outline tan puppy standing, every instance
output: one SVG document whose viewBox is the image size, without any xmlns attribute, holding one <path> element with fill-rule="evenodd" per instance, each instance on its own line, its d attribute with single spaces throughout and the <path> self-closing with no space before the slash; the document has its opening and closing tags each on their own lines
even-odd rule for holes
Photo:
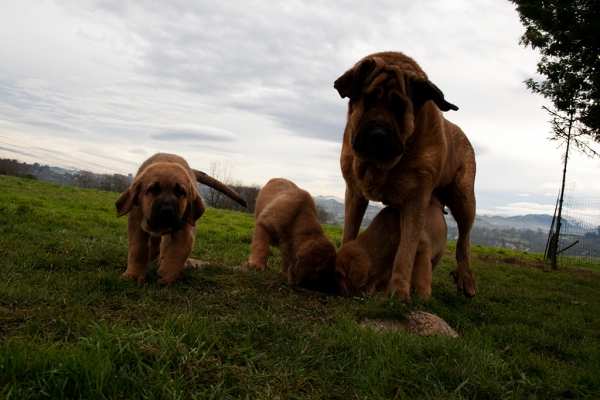
<svg viewBox="0 0 600 400">
<path fill-rule="evenodd" d="M 118 217 L 128 214 L 127 229 L 129 249 L 127 271 L 122 275 L 137 282 L 145 281 L 148 261 L 158 258 L 160 266 L 157 272 L 159 278 L 158 283 L 162 285 L 172 284 L 178 278 L 192 250 L 196 233 L 196 222 L 206 210 L 197 187 L 197 181 L 222 192 L 245 207 L 246 203 L 239 195 L 222 183 L 198 170 L 191 169 L 184 159 L 176 155 L 164 153 L 158 153 L 148 159 L 141 165 L 131 186 L 119 196 L 115 203 Z"/>
<path fill-rule="evenodd" d="M 430 198 L 433 194 L 450 209 L 458 227 L 458 236 L 456 256 L 457 268 L 451 272 L 459 290 L 469 297 L 475 296 L 476 288 L 470 266 L 470 233 L 475 217 L 474 183 L 476 167 L 473 148 L 461 129 L 444 118 L 442 111 L 457 110 L 456 106 L 447 102 L 439 88 L 430 81 L 425 73 L 414 60 L 398 52 L 382 52 L 365 57 L 335 81 L 334 86 L 342 97 L 349 97 L 348 114 L 340 158 L 342 174 L 346 182 L 344 231 L 342 245 L 356 238 L 369 200 L 381 202 L 399 209 L 402 235 L 394 260 L 391 278 L 386 291 L 404 299 L 410 299 L 410 281 L 418 244 L 424 227 Z"/>
<path fill-rule="evenodd" d="M 379 212 L 367 229 L 355 239 L 342 245 L 337 256 L 335 268 L 335 280 L 339 292 L 355 295 L 385 290 L 391 277 L 394 260 L 401 238 L 399 210 L 389 206 Z M 411 290 L 417 298 L 428 299 L 431 294 L 432 273 L 441 259 L 446 249 L 447 225 L 444 216 L 443 206 L 439 200 L 434 197 L 428 207 L 425 226 L 418 244 L 411 279 Z"/>
<path fill-rule="evenodd" d="M 326 236 L 318 218 L 315 202 L 308 192 L 299 188 L 291 181 L 281 178 L 276 178 L 270 180 L 260 191 L 257 199 L 255 211 L 255 223 L 249 260 L 243 267 L 250 269 L 264 270 L 267 266 L 271 246 L 279 247 L 282 257 L 282 267 L 280 273 L 288 278 L 289 283 L 308 284 L 332 284 L 331 280 L 336 254 L 336 248 L 332 241 Z"/>
</svg>

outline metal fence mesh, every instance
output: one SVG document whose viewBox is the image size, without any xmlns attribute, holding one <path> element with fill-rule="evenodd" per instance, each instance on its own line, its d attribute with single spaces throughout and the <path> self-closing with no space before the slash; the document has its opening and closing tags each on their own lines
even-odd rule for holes
<svg viewBox="0 0 600 400">
<path fill-rule="evenodd" d="M 566 184 L 561 218 L 562 224 L 559 239 L 558 252 L 559 250 L 558 264 L 561 266 L 571 266 L 585 264 L 596 265 L 600 267 L 600 198 L 573 198 L 574 184 Z M 549 237 L 556 231 L 557 217 L 555 210 L 555 216 L 550 230 Z"/>
</svg>

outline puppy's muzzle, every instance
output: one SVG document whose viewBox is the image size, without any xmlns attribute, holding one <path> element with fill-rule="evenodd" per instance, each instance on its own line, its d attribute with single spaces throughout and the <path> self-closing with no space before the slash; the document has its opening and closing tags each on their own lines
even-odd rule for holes
<svg viewBox="0 0 600 400">
<path fill-rule="evenodd" d="M 394 131 L 391 127 L 384 125 L 366 125 L 354 139 L 353 144 L 354 151 L 369 157 L 375 158 L 379 160 L 388 160 L 402 155 L 404 151 L 404 145 L 398 139 Z"/>
<path fill-rule="evenodd" d="M 179 210 L 179 204 L 168 202 L 161 202 L 153 204 L 151 215 L 147 222 L 149 227 L 156 230 L 168 228 L 175 230 L 179 229 L 181 226 L 181 220 Z"/>
</svg>

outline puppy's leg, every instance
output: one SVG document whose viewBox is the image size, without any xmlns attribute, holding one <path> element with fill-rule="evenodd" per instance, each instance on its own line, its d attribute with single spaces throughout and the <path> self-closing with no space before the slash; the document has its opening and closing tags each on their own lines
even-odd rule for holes
<svg viewBox="0 0 600 400">
<path fill-rule="evenodd" d="M 153 261 L 157 259 L 159 257 L 160 253 L 160 248 L 162 237 L 152 236 L 150 236 L 149 241 L 149 260 Z"/>
<path fill-rule="evenodd" d="M 457 268 L 452 271 L 451 274 L 457 285 L 457 290 L 463 293 L 468 297 L 473 297 L 476 293 L 476 284 L 471 272 L 470 261 L 470 234 L 475 218 L 476 203 L 474 191 L 475 162 L 473 158 L 472 163 L 465 163 L 460 169 L 452 189 L 451 197 L 448 205 L 457 224 L 458 230 L 458 238 L 456 248 L 456 252 Z"/>
<path fill-rule="evenodd" d="M 270 237 L 267 231 L 260 223 L 256 223 L 254 229 L 251 247 L 251 253 L 248 262 L 244 264 L 244 268 L 264 271 L 267 266 L 270 250 Z"/>
<path fill-rule="evenodd" d="M 163 286 L 169 285 L 175 282 L 179 276 L 193 248 L 196 231 L 196 225 L 191 226 L 185 222 L 181 229 L 170 235 L 165 235 L 161 244 L 160 266 L 157 272 L 159 278 L 158 283 Z"/>
<path fill-rule="evenodd" d="M 368 200 L 361 196 L 354 194 L 356 193 L 347 186 L 345 194 L 345 208 L 343 236 L 342 241 L 342 245 L 357 238 L 362 220 L 368 205 Z"/>
<path fill-rule="evenodd" d="M 288 277 L 288 272 L 290 269 L 290 264 L 291 262 L 289 258 L 286 253 L 282 252 L 281 256 L 282 258 L 282 262 L 281 269 L 279 273 L 279 274 L 283 276 Z"/>
<path fill-rule="evenodd" d="M 418 247 L 412 272 L 411 281 L 411 290 L 417 298 L 424 299 L 428 299 L 431 295 L 432 270 L 431 257 L 431 246 L 427 243 L 421 243 Z"/>
<path fill-rule="evenodd" d="M 135 207 L 128 215 L 127 226 L 128 248 L 128 263 L 127 268 L 123 275 L 125 277 L 136 282 L 143 282 L 146 277 L 146 271 L 149 255 L 149 243 L 150 235 L 141 229 L 141 223 L 143 216 L 140 207 Z"/>
</svg>

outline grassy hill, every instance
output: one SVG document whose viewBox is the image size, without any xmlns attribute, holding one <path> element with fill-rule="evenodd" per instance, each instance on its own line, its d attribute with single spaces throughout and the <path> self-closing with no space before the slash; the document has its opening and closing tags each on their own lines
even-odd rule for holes
<svg viewBox="0 0 600 400">
<path fill-rule="evenodd" d="M 311 398 L 598 398 L 600 394 L 600 276 L 593 271 L 571 270 L 549 271 L 536 254 L 473 246 L 472 268 L 480 290 L 475 298 L 467 299 L 458 293 L 448 273 L 455 267 L 452 244 L 434 276 L 432 300 L 408 305 L 381 296 L 357 298 L 324 295 L 292 286 L 277 274 L 280 254 L 273 249 L 269 272 L 244 272 L 239 267 L 249 256 L 253 222 L 252 215 L 209 209 L 200 221 L 193 257 L 211 263 L 205 269 L 185 269 L 177 283 L 162 290 L 156 283 L 156 265 L 151 265 L 147 283 L 135 284 L 121 278 L 126 265 L 127 250 L 124 218 L 115 218 L 114 202 L 117 194 L 0 176 L 0 398 L 14 399 L 63 398 Z M 363 318 L 402 320 L 408 311 L 416 309 L 431 312 L 445 319 L 460 335 L 458 339 L 389 332 L 378 333 L 358 326 Z M 342 229 L 327 226 L 327 234 L 339 245 Z"/>
</svg>

